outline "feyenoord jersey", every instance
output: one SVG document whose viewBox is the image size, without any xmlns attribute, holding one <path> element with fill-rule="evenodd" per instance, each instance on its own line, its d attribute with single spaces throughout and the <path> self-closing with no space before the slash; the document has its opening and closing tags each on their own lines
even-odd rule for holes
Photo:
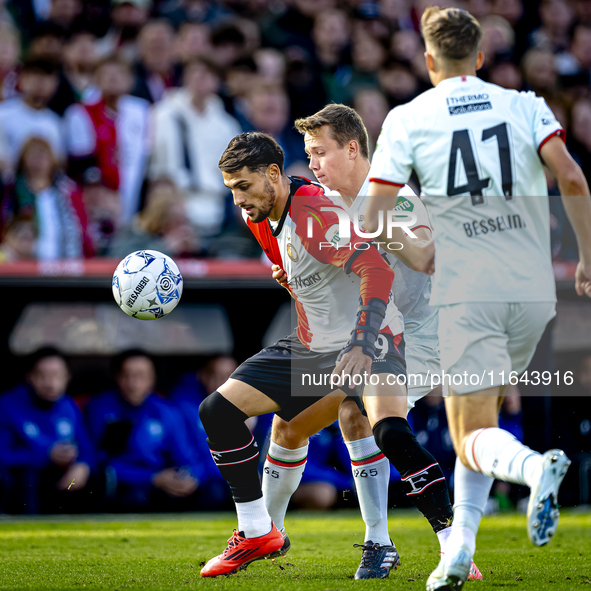
<svg viewBox="0 0 591 591">
<path fill-rule="evenodd" d="M 410 177 L 412 170 L 416 171 L 433 226 L 436 251 L 436 269 L 433 282 L 432 305 L 444 305 L 471 301 L 496 302 L 555 301 L 555 286 L 550 253 L 549 207 L 546 182 L 539 154 L 541 148 L 554 134 L 564 138 L 564 132 L 545 102 L 532 92 L 522 93 L 486 83 L 474 76 L 463 76 L 445 80 L 407 104 L 393 109 L 385 120 L 370 170 L 370 179 L 402 186 Z"/>
<path fill-rule="evenodd" d="M 360 304 L 360 278 L 349 270 L 347 264 L 363 245 L 369 241 L 356 235 L 351 223 L 351 238 L 347 240 L 339 236 L 339 218 L 335 212 L 320 210 L 324 207 L 335 208 L 335 203 L 326 196 L 321 186 L 299 177 L 291 177 L 290 198 L 281 219 L 275 223 L 265 220 L 259 223 L 252 223 L 243 211 L 245 221 L 270 260 L 284 270 L 288 278 L 288 287 L 295 299 L 298 323 L 297 330 L 298 339 L 309 349 L 320 353 L 337 351 L 343 348 L 349 340 L 357 317 L 357 309 Z M 381 331 L 397 335 L 403 332 L 402 316 L 390 297 Z"/>
<path fill-rule="evenodd" d="M 423 273 L 417 272 L 411 269 L 392 253 L 384 249 L 379 249 L 381 254 L 395 272 L 395 276 L 392 288 L 393 300 L 403 317 L 405 333 L 420 331 L 420 327 L 425 324 L 438 313 L 436 309 L 429 304 L 431 292 L 431 277 Z M 411 213 L 417 216 L 417 220 L 411 230 L 422 228 L 432 229 L 427 211 L 421 200 L 407 184 L 399 190 L 394 212 Z M 337 191 L 331 191 L 327 194 L 349 214 L 352 220 L 354 215 L 359 218 L 360 227 L 363 227 L 364 212 L 367 206 L 367 197 L 369 186 L 369 175 L 350 208 L 343 201 Z"/>
</svg>

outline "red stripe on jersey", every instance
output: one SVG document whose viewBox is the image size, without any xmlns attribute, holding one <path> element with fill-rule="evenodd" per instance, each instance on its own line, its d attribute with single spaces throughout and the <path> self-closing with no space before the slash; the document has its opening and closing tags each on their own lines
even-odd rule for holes
<svg viewBox="0 0 591 591">
<path fill-rule="evenodd" d="M 375 183 L 388 185 L 400 187 L 404 187 L 406 183 L 401 183 L 393 182 L 382 179 L 372 177 L 368 180 L 371 182 L 375 182 Z"/>
<path fill-rule="evenodd" d="M 561 138 L 565 143 L 566 141 L 566 134 L 565 130 L 561 129 L 555 131 L 546 137 L 541 143 L 538 148 L 538 153 L 539 155 L 542 148 L 552 137 L 557 136 Z"/>
<path fill-rule="evenodd" d="M 312 333 L 310 329 L 309 322 L 303 305 L 293 293 L 296 302 L 295 304 L 298 323 L 297 324 L 296 333 L 301 343 L 309 350 L 312 338 Z"/>
<path fill-rule="evenodd" d="M 418 229 L 423 228 L 430 230 L 432 229 L 428 226 L 424 225 L 419 225 L 421 226 L 418 226 L 410 229 L 413 231 Z"/>
<path fill-rule="evenodd" d="M 285 273 L 277 240 L 272 234 L 266 219 L 259 223 L 254 223 L 247 219 L 247 225 L 261 246 L 272 263 L 280 266 Z"/>
<path fill-rule="evenodd" d="M 400 351 L 398 347 L 402 340 L 402 334 L 399 334 L 394 337 L 394 343 L 396 350 L 397 351 L 399 355 L 401 355 Z"/>
</svg>

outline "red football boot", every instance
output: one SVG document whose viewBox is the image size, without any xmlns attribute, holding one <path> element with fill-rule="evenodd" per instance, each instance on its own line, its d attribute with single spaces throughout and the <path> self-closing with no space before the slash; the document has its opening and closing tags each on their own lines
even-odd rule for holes
<svg viewBox="0 0 591 591">
<path fill-rule="evenodd" d="M 265 557 L 281 548 L 285 541 L 283 535 L 279 532 L 273 523 L 272 528 L 268 534 L 254 538 L 245 538 L 241 532 L 234 531 L 232 536 L 228 541 L 228 546 L 222 554 L 211 559 L 207 563 L 201 570 L 201 577 L 214 577 L 220 575 L 230 575 L 246 568 L 251 562 Z"/>
</svg>

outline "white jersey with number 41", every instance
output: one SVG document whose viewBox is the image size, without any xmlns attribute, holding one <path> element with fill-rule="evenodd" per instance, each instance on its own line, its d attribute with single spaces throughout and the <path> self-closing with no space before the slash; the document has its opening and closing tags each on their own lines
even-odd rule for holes
<svg viewBox="0 0 591 591">
<path fill-rule="evenodd" d="M 462 76 L 445 80 L 409 103 L 393 109 L 386 118 L 372 162 L 370 180 L 403 186 L 415 170 L 421 184 L 421 192 L 433 225 L 436 251 L 436 264 L 431 303 L 437 306 L 466 302 L 500 302 L 555 301 L 555 286 L 550 254 L 550 230 L 547 185 L 539 154 L 541 147 L 554 135 L 564 136 L 564 131 L 543 99 L 531 92 L 522 93 L 487 83 L 473 76 Z"/>
</svg>

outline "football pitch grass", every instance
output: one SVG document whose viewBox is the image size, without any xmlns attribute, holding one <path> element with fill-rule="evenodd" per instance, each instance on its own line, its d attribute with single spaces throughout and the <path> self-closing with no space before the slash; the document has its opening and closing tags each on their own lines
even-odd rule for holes
<svg viewBox="0 0 591 591">
<path fill-rule="evenodd" d="M 198 573 L 203 562 L 221 552 L 235 525 L 235 516 L 230 514 L 207 514 L 33 518 L 0 517 L 0 589 L 23 590 L 141 589 L 148 590 L 210 589 L 248 591 L 314 591 L 369 590 L 395 588 L 414 590 L 424 589 L 427 577 L 438 561 L 438 543 L 425 520 L 415 511 L 397 511 L 390 514 L 390 531 L 401 555 L 402 566 L 385 581 L 353 581 L 353 575 L 360 560 L 360 549 L 353 548 L 353 543 L 362 543 L 363 525 L 357 510 L 318 514 L 290 513 L 286 522 L 293 547 L 285 558 L 254 563 L 236 576 L 201 579 Z M 484 581 L 466 583 L 465 590 L 505 589 L 526 590 L 591 589 L 591 513 L 563 511 L 557 535 L 546 548 L 533 547 L 527 539 L 524 515 L 505 514 L 483 518 L 475 561 L 484 575 Z"/>
</svg>

